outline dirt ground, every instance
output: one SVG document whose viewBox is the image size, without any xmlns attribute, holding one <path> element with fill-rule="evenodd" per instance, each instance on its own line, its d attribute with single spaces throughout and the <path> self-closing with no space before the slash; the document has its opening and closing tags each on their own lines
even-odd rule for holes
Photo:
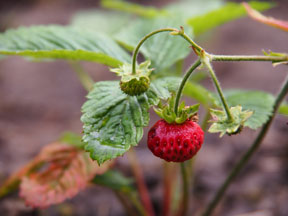
<svg viewBox="0 0 288 216">
<path fill-rule="evenodd" d="M 10 57 L 0 61 L 0 183 L 12 173 L 36 155 L 42 147 L 55 140 L 65 131 L 81 132 L 80 109 L 85 99 L 86 92 L 79 83 L 76 76 L 66 62 L 62 61 L 40 63 L 36 62 L 30 62 L 18 57 Z M 242 214 L 247 212 L 262 211 L 261 216 L 288 216 L 288 131 L 288 116 L 277 115 L 271 129 L 258 152 L 233 184 L 214 215 L 225 216 Z M 195 215 L 197 211 L 207 203 L 236 161 L 251 144 L 258 132 L 246 129 L 239 136 L 225 137 L 220 140 L 217 135 L 207 134 L 204 145 L 196 158 L 194 183 L 191 192 L 193 196 L 190 205 L 190 215 Z M 209 52 L 217 54 L 260 54 L 263 49 L 278 52 L 288 52 L 287 33 L 255 22 L 246 17 L 225 25 L 196 40 Z M 60 205 L 43 210 L 33 210 L 25 206 L 16 194 L 0 201 L 0 215 L 6 216 L 39 215 L 55 216 L 62 215 L 97 215 L 102 216 L 126 214 L 110 190 L 95 186 L 81 192 L 78 196 Z M 13 27 L 55 23 L 60 24 L 67 24 L 74 13 L 82 9 L 90 9 L 99 5 L 93 1 L 70 1 L 66 0 L 56 1 L 11 1 L 5 4 L 0 2 L 0 30 Z M 259 89 L 275 94 L 287 72 L 287 66 L 272 67 L 270 63 L 216 63 L 215 68 L 223 87 L 230 88 Z M 136 150 L 149 186 L 156 209 L 160 210 L 162 191 L 161 183 L 162 161 L 154 157 L 146 147 L 145 135 Z M 114 75 L 108 72 L 108 68 L 97 64 L 84 62 L 83 65 L 96 81 L 102 80 L 117 79 Z M 278 1 L 279 6 L 266 13 L 272 16 L 288 20 L 288 1 Z M 118 167 L 129 172 L 129 165 L 125 156 L 118 160 Z M 206 80 L 202 83 L 212 90 L 213 86 L 211 80 Z M 151 125 L 158 119 L 152 114 Z M 156 4 L 151 0 L 145 3 Z M 158 6 L 165 0 L 157 2 Z M 187 60 L 188 65 L 192 57 Z"/>
</svg>

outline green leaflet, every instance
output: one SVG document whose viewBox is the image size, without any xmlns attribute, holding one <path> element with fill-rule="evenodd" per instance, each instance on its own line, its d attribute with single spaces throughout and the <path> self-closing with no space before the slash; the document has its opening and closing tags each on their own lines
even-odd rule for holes
<svg viewBox="0 0 288 216">
<path fill-rule="evenodd" d="M 171 66 L 179 60 L 185 58 L 190 52 L 189 43 L 182 38 L 178 36 L 173 36 L 168 33 L 170 32 L 164 32 L 159 34 L 155 35 L 147 40 L 143 45 L 140 50 L 144 55 L 148 59 L 152 61 L 152 67 L 155 67 L 155 73 L 162 71 L 162 70 Z M 172 18 L 168 19 L 163 17 L 153 19 L 145 20 L 144 19 L 138 20 L 132 23 L 117 34 L 115 35 L 115 39 L 122 45 L 130 50 L 132 50 L 144 36 L 153 31 L 161 28 L 165 28 L 170 27 L 179 29 L 183 22 Z M 191 29 L 186 27 L 185 32 L 191 36 Z"/>
<path fill-rule="evenodd" d="M 166 6 L 164 8 L 171 17 L 175 16 L 182 17 L 185 21 L 190 18 L 199 16 L 207 13 L 213 10 L 215 10 L 222 6 L 225 2 L 222 0 L 200 0 L 202 1 L 196 0 L 179 0 L 174 3 L 169 4 Z"/>
<path fill-rule="evenodd" d="M 193 27 L 193 31 L 195 35 L 198 35 L 207 31 L 213 28 L 225 23 L 236 19 L 245 15 L 246 15 L 246 12 L 244 6 L 240 4 L 236 3 L 227 3 L 222 7 L 201 16 L 193 17 L 188 20 L 188 24 L 192 26 Z M 252 1 L 248 3 L 251 7 L 260 11 L 266 10 L 272 7 L 273 5 L 272 3 L 266 2 Z"/>
<path fill-rule="evenodd" d="M 144 17 L 149 18 L 153 18 L 165 13 L 165 11 L 159 10 L 153 7 L 149 7 L 138 4 L 137 4 L 122 0 L 101 0 L 101 6 L 105 8 L 108 8 L 134 14 Z"/>
<path fill-rule="evenodd" d="M 84 133 L 83 140 L 86 144 L 85 149 L 90 152 L 90 156 L 100 164 L 106 161 L 121 155 L 128 151 L 131 146 L 136 146 L 142 137 L 143 135 L 143 127 L 148 125 L 149 121 L 149 106 L 157 105 L 160 99 L 167 99 L 170 95 L 170 91 L 175 91 L 179 83 L 173 78 L 163 78 L 152 82 L 148 91 L 139 96 L 129 96 L 125 94 L 120 90 L 118 81 L 109 81 L 99 82 L 95 84 L 93 90 L 87 95 L 88 101 L 83 105 L 82 110 L 83 114 L 81 120 L 84 124 L 83 129 Z"/>
<path fill-rule="evenodd" d="M 84 148 L 84 144 L 82 140 L 82 138 L 80 134 L 78 134 L 71 132 L 65 132 L 60 136 L 59 141 L 73 146 L 78 148 L 82 149 Z"/>
<path fill-rule="evenodd" d="M 109 188 L 116 191 L 127 192 L 134 191 L 135 189 L 133 186 L 133 179 L 131 178 L 126 177 L 121 173 L 115 170 L 108 170 L 108 171 L 101 175 L 96 175 L 92 181 L 95 184 L 101 185 Z"/>
<path fill-rule="evenodd" d="M 252 91 L 236 90 L 232 90 L 230 91 L 226 91 L 224 94 L 229 106 L 234 106 L 241 105 L 243 108 L 243 110 L 248 110 L 253 112 L 253 115 L 250 117 L 248 119 L 244 124 L 244 126 L 246 126 L 252 129 L 256 129 L 260 127 L 268 121 L 270 115 L 272 114 L 274 102 L 275 100 L 274 96 L 268 93 L 259 91 Z M 217 105 L 221 107 L 219 99 L 217 99 Z"/>
<path fill-rule="evenodd" d="M 107 34 L 112 35 L 118 32 L 133 20 L 133 17 L 125 13 L 121 12 L 112 11 L 94 10 L 90 10 L 86 11 L 83 11 L 78 13 L 72 18 L 71 25 L 74 26 L 80 26 L 83 28 L 92 30 L 98 32 L 103 32 Z"/>
<path fill-rule="evenodd" d="M 183 92 L 183 94 L 195 99 L 196 100 L 201 103 L 201 104 L 207 108 L 211 107 L 211 106 L 214 102 L 213 94 L 201 85 L 197 83 L 188 81 L 185 86 Z"/>
<path fill-rule="evenodd" d="M 124 62 L 130 61 L 129 55 L 113 41 L 113 40 L 106 36 L 87 29 L 72 27 L 57 26 L 51 25 L 53 26 L 45 26 L 23 27 L 17 29 L 9 30 L 4 33 L 0 34 L 0 54 L 9 55 L 16 55 L 37 58 L 42 58 L 74 60 L 81 60 L 97 62 L 114 67 L 118 66 Z"/>
</svg>

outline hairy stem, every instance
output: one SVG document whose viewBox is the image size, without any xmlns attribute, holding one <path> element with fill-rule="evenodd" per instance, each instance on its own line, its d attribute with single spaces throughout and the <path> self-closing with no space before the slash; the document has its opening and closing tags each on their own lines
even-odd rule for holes
<svg viewBox="0 0 288 216">
<path fill-rule="evenodd" d="M 191 75 L 194 70 L 201 64 L 201 62 L 200 57 L 199 59 L 194 62 L 194 63 L 187 71 L 181 82 L 177 92 L 174 106 L 174 111 L 176 115 L 177 115 L 179 103 L 182 93 L 182 92 L 187 81 Z"/>
<path fill-rule="evenodd" d="M 182 184 L 182 196 L 181 205 L 180 203 L 179 208 L 177 216 L 186 216 L 188 211 L 189 199 L 189 186 L 188 181 L 189 183 L 187 169 L 185 162 L 184 162 L 180 164 L 181 168 Z"/>
<path fill-rule="evenodd" d="M 152 36 L 159 33 L 164 32 L 175 32 L 174 36 L 175 35 L 179 35 L 187 41 L 189 42 L 192 47 L 199 52 L 203 49 L 198 45 L 184 32 L 183 28 L 182 27 L 180 31 L 174 28 L 164 28 L 162 29 L 156 30 L 148 34 L 142 38 L 135 48 L 133 52 L 132 61 L 132 74 L 136 74 L 136 62 L 138 53 L 143 43 Z"/>
<path fill-rule="evenodd" d="M 153 216 L 155 215 L 150 197 L 147 187 L 145 183 L 142 171 L 138 161 L 137 158 L 135 151 L 134 151 L 132 147 L 129 152 L 128 150 L 128 158 L 132 167 L 133 172 L 136 180 L 137 185 L 140 195 L 141 200 L 144 207 L 148 216 Z"/>
<path fill-rule="evenodd" d="M 233 117 L 231 113 L 228 105 L 225 98 L 219 82 L 215 73 L 210 62 L 209 58 L 204 56 L 203 62 L 207 67 L 214 84 L 220 98 L 225 111 L 227 116 L 228 120 L 233 121 Z"/>
<path fill-rule="evenodd" d="M 288 61 L 288 56 L 266 56 L 250 55 L 252 56 L 246 55 L 217 55 L 209 54 L 210 57 L 212 61 L 264 61 L 275 62 Z"/>
<path fill-rule="evenodd" d="M 259 147 L 263 140 L 271 124 L 280 105 L 285 96 L 288 92 L 288 75 L 282 87 L 279 92 L 275 101 L 273 111 L 273 115 L 271 115 L 269 119 L 263 126 L 257 137 L 252 145 L 248 150 L 236 164 L 222 185 L 218 190 L 214 197 L 207 207 L 202 216 L 207 216 L 211 215 L 213 211 L 223 196 L 229 186 L 238 174 L 247 163 L 252 156 Z"/>
<path fill-rule="evenodd" d="M 70 65 L 75 72 L 79 80 L 84 88 L 89 92 L 93 87 L 94 82 L 93 81 L 90 76 L 86 73 L 78 62 L 71 61 L 70 64 Z"/>
</svg>

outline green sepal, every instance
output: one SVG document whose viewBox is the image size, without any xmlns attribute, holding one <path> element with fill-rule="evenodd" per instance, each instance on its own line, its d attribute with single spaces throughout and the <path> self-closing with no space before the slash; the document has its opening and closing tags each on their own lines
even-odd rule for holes
<svg viewBox="0 0 288 216">
<path fill-rule="evenodd" d="M 137 66 L 136 64 L 136 74 L 132 74 L 132 65 L 127 63 L 123 64 L 120 68 L 115 68 L 111 69 L 111 72 L 115 72 L 118 76 L 121 76 L 120 87 L 123 92 L 131 96 L 133 96 L 140 95 L 148 90 L 150 85 L 150 81 L 149 77 L 153 69 L 150 69 L 149 67 L 151 63 L 150 61 L 146 61 Z"/>
<path fill-rule="evenodd" d="M 233 118 L 232 120 L 228 119 L 225 111 L 223 110 L 210 109 L 210 112 L 213 120 L 210 121 L 214 123 L 210 126 L 210 127 L 208 131 L 211 133 L 216 133 L 220 132 L 220 137 L 227 133 L 229 135 L 240 133 L 246 120 L 253 114 L 253 112 L 248 110 L 242 111 L 242 106 L 237 105 L 239 106 L 231 107 L 230 106 L 230 111 Z"/>
<path fill-rule="evenodd" d="M 166 105 L 163 106 L 162 102 L 161 101 L 158 105 L 158 107 L 154 107 L 154 110 L 157 115 L 161 118 L 165 120 L 166 122 L 170 124 L 172 123 L 181 124 L 186 121 L 186 120 L 191 118 L 194 116 L 196 116 L 199 108 L 200 104 L 196 104 L 191 106 L 185 106 L 185 102 L 183 101 L 178 107 L 178 108 L 177 116 L 175 112 L 174 113 L 175 96 L 173 93 L 172 97 L 169 98 Z"/>
</svg>

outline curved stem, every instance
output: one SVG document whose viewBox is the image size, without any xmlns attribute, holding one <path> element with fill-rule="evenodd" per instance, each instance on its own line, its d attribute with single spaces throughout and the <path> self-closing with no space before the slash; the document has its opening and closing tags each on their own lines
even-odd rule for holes
<svg viewBox="0 0 288 216">
<path fill-rule="evenodd" d="M 187 81 L 192 73 L 201 63 L 200 57 L 187 71 L 185 75 L 182 80 L 177 92 L 174 106 L 174 111 L 177 116 L 179 102 L 182 94 L 182 92 Z"/>
<path fill-rule="evenodd" d="M 205 57 L 204 55 L 203 62 L 207 67 L 211 77 L 213 81 L 219 96 L 221 100 L 223 106 L 225 110 L 228 120 L 233 121 L 233 117 L 231 113 L 228 105 L 224 96 L 223 92 L 221 88 L 220 83 L 217 78 L 217 76 L 216 76 L 209 59 L 206 55 Z"/>
<path fill-rule="evenodd" d="M 259 147 L 267 132 L 269 128 L 282 101 L 288 92 L 288 75 L 285 80 L 284 84 L 280 90 L 278 95 L 275 101 L 273 111 L 273 115 L 271 115 L 268 121 L 262 128 L 259 134 L 255 140 L 253 144 L 248 150 L 236 164 L 222 185 L 218 190 L 216 194 L 212 200 L 207 207 L 205 211 L 202 215 L 203 216 L 207 216 L 211 215 L 211 214 L 221 199 L 229 186 L 237 175 L 241 170 L 247 163 L 254 153 Z"/>
<path fill-rule="evenodd" d="M 210 57 L 212 61 L 264 61 L 275 62 L 288 61 L 288 56 L 266 56 L 250 55 L 252 56 L 246 55 L 217 55 L 209 54 Z"/>
<path fill-rule="evenodd" d="M 183 38 L 190 43 L 190 45 L 196 49 L 199 53 L 202 49 L 199 45 L 197 45 L 184 31 L 182 27 L 180 31 L 178 29 L 172 28 L 165 28 L 157 30 L 156 30 L 148 34 L 142 38 L 135 48 L 133 52 L 132 61 L 132 74 L 136 74 L 136 61 L 139 50 L 142 45 L 147 39 L 156 34 L 163 32 L 174 32 L 176 33 L 172 35 L 179 35 Z"/>
</svg>

